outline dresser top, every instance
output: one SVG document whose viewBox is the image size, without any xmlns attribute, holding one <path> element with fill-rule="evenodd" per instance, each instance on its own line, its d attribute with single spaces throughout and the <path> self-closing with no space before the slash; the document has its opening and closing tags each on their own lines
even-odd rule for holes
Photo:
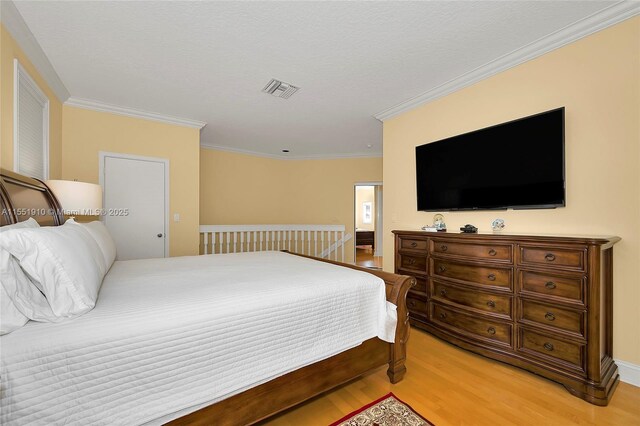
<svg viewBox="0 0 640 426">
<path fill-rule="evenodd" d="M 487 240 L 509 240 L 528 241 L 543 242 L 547 241 L 555 243 L 561 242 L 604 245 L 611 246 L 622 239 L 616 236 L 584 235 L 560 234 L 511 233 L 502 231 L 498 232 L 483 232 L 473 233 L 451 232 L 431 232 L 419 230 L 392 230 L 394 234 L 439 238 L 446 238 L 476 240 L 476 239 Z"/>
</svg>

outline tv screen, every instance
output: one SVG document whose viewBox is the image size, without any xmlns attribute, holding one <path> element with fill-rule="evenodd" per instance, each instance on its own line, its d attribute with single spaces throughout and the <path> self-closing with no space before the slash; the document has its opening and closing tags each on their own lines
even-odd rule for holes
<svg viewBox="0 0 640 426">
<path fill-rule="evenodd" d="M 564 107 L 423 145 L 416 147 L 417 203 L 418 210 L 425 211 L 545 208 L 553 208 L 565 205 L 564 159 Z"/>
</svg>

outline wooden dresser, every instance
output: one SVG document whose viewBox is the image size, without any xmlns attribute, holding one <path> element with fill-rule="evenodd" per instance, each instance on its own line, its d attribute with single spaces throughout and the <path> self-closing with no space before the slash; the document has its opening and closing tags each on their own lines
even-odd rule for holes
<svg viewBox="0 0 640 426">
<path fill-rule="evenodd" d="M 573 394 L 597 405 L 607 405 L 619 378 L 617 367 L 612 358 L 612 247 L 619 237 L 581 237 L 486 234 L 432 233 L 416 231 L 392 231 L 395 235 L 395 272 L 415 276 L 418 285 L 409 292 L 407 303 L 412 324 L 462 348 L 523 368 L 562 384 Z"/>
<path fill-rule="evenodd" d="M 375 232 L 373 231 L 360 230 L 356 230 L 356 246 L 371 245 L 374 250 L 375 248 Z"/>
</svg>

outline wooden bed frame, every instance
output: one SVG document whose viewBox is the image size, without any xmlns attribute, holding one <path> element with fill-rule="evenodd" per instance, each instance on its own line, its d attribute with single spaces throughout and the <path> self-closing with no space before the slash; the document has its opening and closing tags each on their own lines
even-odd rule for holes
<svg viewBox="0 0 640 426">
<path fill-rule="evenodd" d="M 373 338 L 356 347 L 326 359 L 304 367 L 172 421 L 168 425 L 209 425 L 213 422 L 217 425 L 246 425 L 255 423 L 387 364 L 387 373 L 392 384 L 399 382 L 405 374 L 406 345 L 410 330 L 406 298 L 408 290 L 416 284 L 413 277 L 372 270 L 328 260 L 313 258 L 317 260 L 371 273 L 385 280 L 387 300 L 397 306 L 398 323 L 393 344 Z M 43 182 L 0 168 L 0 226 L 20 222 L 33 217 L 43 226 L 63 225 L 65 219 L 58 200 Z"/>
</svg>

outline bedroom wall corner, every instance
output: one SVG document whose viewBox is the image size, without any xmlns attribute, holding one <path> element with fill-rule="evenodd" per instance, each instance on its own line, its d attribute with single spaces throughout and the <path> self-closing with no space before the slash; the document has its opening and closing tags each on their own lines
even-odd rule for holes
<svg viewBox="0 0 640 426">
<path fill-rule="evenodd" d="M 508 232 L 571 234 L 618 235 L 623 239 L 614 248 L 614 357 L 640 366 L 640 334 L 637 329 L 640 319 L 640 287 L 638 283 L 640 270 L 640 17 L 634 17 L 449 95 L 385 121 L 383 128 L 385 203 L 384 208 L 384 245 L 386 254 L 393 250 L 393 229 L 417 229 L 432 222 L 434 213 L 416 212 L 415 161 L 415 146 L 562 106 L 566 107 L 566 207 L 550 210 L 512 210 L 495 212 L 444 212 L 447 227 L 453 231 L 467 223 L 475 224 L 482 231 L 490 230 L 490 222 L 497 217 L 505 219 Z M 385 256 L 384 270 L 393 271 L 393 257 Z"/>
<path fill-rule="evenodd" d="M 345 246 L 345 260 L 353 263 L 354 222 L 354 183 L 382 181 L 382 158 L 357 158 L 302 160 L 281 160 L 202 148 L 200 158 L 200 223 L 204 225 L 245 224 L 330 224 L 345 225 L 347 230 L 353 237 Z"/>
<path fill-rule="evenodd" d="M 0 166 L 13 171 L 13 157 L 14 153 L 13 149 L 14 79 L 14 59 L 17 59 L 49 99 L 49 178 L 56 179 L 61 178 L 62 160 L 62 104 L 55 94 L 15 40 L 2 24 L 0 27 Z"/>
<path fill-rule="evenodd" d="M 199 201 L 200 133 L 198 129 L 90 110 L 64 105 L 63 109 L 62 156 L 62 179 L 99 183 L 99 152 L 102 151 L 144 156 L 165 158 L 169 160 L 169 186 L 170 194 L 169 247 L 171 256 L 197 255 L 199 244 Z M 174 222 L 173 218 L 174 213 L 180 213 L 180 222 Z"/>
</svg>

